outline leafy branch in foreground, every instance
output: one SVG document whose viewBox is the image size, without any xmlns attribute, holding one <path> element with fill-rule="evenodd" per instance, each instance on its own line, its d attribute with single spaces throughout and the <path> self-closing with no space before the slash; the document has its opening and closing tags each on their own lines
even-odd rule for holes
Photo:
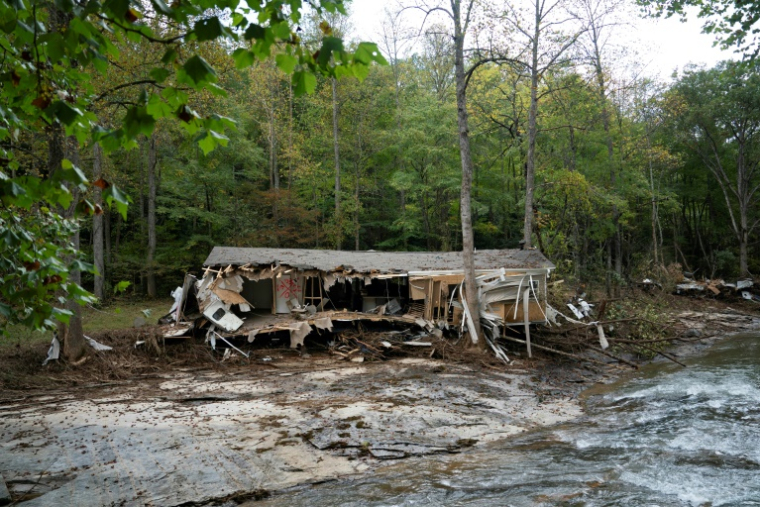
<svg viewBox="0 0 760 507">
<path fill-rule="evenodd" d="M 178 120 L 206 153 L 228 142 L 225 130 L 234 127 L 234 121 L 216 114 L 201 116 L 188 107 L 190 93 L 205 91 L 219 96 L 227 93 L 218 86 L 217 72 L 201 54 L 201 45 L 216 44 L 231 52 L 236 66 L 244 69 L 258 60 L 274 58 L 279 68 L 291 74 L 295 95 L 314 92 L 316 75 L 365 77 L 371 64 L 385 62 L 374 44 L 361 43 L 349 52 L 339 37 L 326 36 L 317 52 L 301 43 L 297 29 L 306 5 L 320 12 L 346 12 L 342 0 L 276 0 L 241 2 L 237 0 L 187 0 L 168 4 L 161 0 L 91 0 L 16 0 L 0 4 L 0 165 L 0 235 L 0 268 L 3 282 L 0 291 L 0 324 L 21 323 L 38 329 L 54 327 L 54 320 L 66 322 L 70 312 L 53 307 L 66 297 L 82 303 L 91 297 L 68 277 L 71 271 L 94 271 L 93 266 L 82 262 L 70 238 L 77 232 L 77 219 L 103 210 L 86 200 L 74 197 L 92 186 L 78 167 L 60 156 L 64 139 L 75 140 L 77 144 L 100 143 L 106 153 L 122 148 L 134 148 L 139 135 L 150 136 L 161 118 Z M 95 90 L 93 72 L 105 76 L 111 67 L 117 66 L 124 48 L 143 44 L 163 55 L 149 72 L 152 88 L 143 88 L 135 102 L 123 103 L 125 114 L 114 128 L 103 127 L 93 109 L 94 102 L 103 98 L 102 90 Z M 48 137 L 48 163 L 46 168 L 22 166 L 14 145 L 23 134 L 44 132 Z M 101 179 L 94 183 L 102 189 L 105 202 L 126 217 L 128 198 L 116 187 Z M 109 84 L 115 90 L 137 84 Z"/>
</svg>

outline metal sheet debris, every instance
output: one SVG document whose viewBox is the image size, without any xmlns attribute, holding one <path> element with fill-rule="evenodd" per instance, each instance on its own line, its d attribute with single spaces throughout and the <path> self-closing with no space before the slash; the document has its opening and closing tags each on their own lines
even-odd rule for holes
<svg viewBox="0 0 760 507">
<path fill-rule="evenodd" d="M 221 301 L 217 300 L 210 304 L 203 313 L 206 318 L 226 331 L 233 332 L 240 328 L 243 324 L 243 321 L 231 312 Z"/>
</svg>

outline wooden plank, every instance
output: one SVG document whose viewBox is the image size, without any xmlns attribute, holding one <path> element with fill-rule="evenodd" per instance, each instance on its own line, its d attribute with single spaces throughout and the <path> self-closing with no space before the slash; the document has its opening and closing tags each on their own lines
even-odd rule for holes
<svg viewBox="0 0 760 507">
<path fill-rule="evenodd" d="M 517 304 L 517 317 L 515 317 L 515 304 L 505 305 L 503 317 L 506 323 L 522 323 L 524 319 L 523 315 L 524 311 L 522 301 Z M 540 304 L 534 301 L 530 301 L 528 305 L 529 322 L 545 322 L 545 315 L 542 304 Z"/>
</svg>

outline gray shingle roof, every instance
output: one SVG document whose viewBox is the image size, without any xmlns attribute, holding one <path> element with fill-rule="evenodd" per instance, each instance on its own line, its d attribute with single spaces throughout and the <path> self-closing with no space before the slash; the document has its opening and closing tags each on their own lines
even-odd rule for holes
<svg viewBox="0 0 760 507">
<path fill-rule="evenodd" d="M 211 267 L 242 266 L 248 264 L 255 266 L 285 265 L 299 269 L 314 269 L 326 272 L 333 271 L 342 266 L 344 269 L 362 273 L 376 272 L 385 273 L 404 273 L 412 271 L 441 271 L 462 269 L 462 252 L 407 252 L 347 251 L 296 249 L 214 247 L 203 265 Z M 536 269 L 545 268 L 554 269 L 554 265 L 540 252 L 535 250 L 480 250 L 475 253 L 475 269 L 496 269 L 500 268 L 521 269 Z"/>
</svg>

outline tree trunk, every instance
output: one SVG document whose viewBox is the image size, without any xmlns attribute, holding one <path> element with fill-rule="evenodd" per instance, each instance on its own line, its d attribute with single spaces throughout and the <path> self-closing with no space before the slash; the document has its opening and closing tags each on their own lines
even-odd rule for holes
<svg viewBox="0 0 760 507">
<path fill-rule="evenodd" d="M 358 159 L 356 164 L 355 187 L 354 191 L 355 207 L 354 223 L 355 237 L 355 250 L 359 252 L 360 246 L 360 208 L 361 210 L 360 196 L 361 165 L 363 161 L 363 156 L 362 133 L 364 120 L 364 116 L 362 114 L 361 120 L 357 128 L 357 147 Z"/>
<path fill-rule="evenodd" d="M 360 250 L 360 221 L 359 217 L 360 207 L 360 166 L 361 165 L 357 164 L 356 171 L 356 177 L 354 197 L 355 201 L 355 215 L 354 219 L 355 239 L 355 250 L 358 251 Z"/>
<path fill-rule="evenodd" d="M 111 236 L 111 214 L 109 209 L 104 209 L 104 233 L 105 239 L 104 243 L 105 249 L 105 265 L 109 267 L 109 269 L 112 264 L 112 259 Z"/>
<path fill-rule="evenodd" d="M 525 249 L 531 248 L 532 244 L 533 212 L 535 173 L 535 148 L 537 133 L 537 118 L 538 100 L 537 96 L 538 76 L 538 46 L 539 42 L 541 17 L 540 12 L 540 3 L 535 0 L 535 32 L 532 42 L 531 77 L 530 103 L 528 123 L 528 147 L 526 165 L 526 182 L 523 241 Z"/>
<path fill-rule="evenodd" d="M 332 89 L 333 129 L 334 155 L 335 169 L 335 221 L 338 229 L 337 234 L 337 241 L 336 246 L 337 250 L 341 250 L 342 230 L 342 226 L 340 202 L 340 192 L 341 188 L 340 173 L 340 160 L 339 147 L 338 122 L 337 80 L 333 77 L 331 81 Z"/>
<path fill-rule="evenodd" d="M 290 189 L 292 184 L 293 172 L 293 152 L 294 148 L 293 139 L 293 88 L 291 83 L 289 86 L 289 127 L 288 166 L 288 189 Z"/>
<path fill-rule="evenodd" d="M 460 208 L 462 231 L 462 249 L 464 268 L 464 285 L 467 302 L 477 336 L 470 337 L 483 348 L 487 347 L 485 340 L 481 339 L 481 330 L 479 316 L 479 301 L 474 264 L 474 234 L 472 224 L 471 201 L 471 190 L 473 170 L 470 147 L 468 121 L 468 114 L 466 102 L 466 83 L 464 53 L 464 41 L 465 33 L 463 29 L 461 15 L 461 0 L 451 0 L 454 25 L 455 53 L 455 70 L 458 132 L 462 170 L 462 183 L 460 199 Z"/>
<path fill-rule="evenodd" d="M 94 279 L 94 293 L 97 298 L 102 301 L 104 297 L 104 281 L 105 269 L 104 246 L 104 219 L 105 213 L 96 213 L 93 216 L 93 254 L 96 273 Z M 102 175 L 102 150 L 99 144 L 95 143 L 93 147 L 93 181 L 100 179 Z M 102 193 L 101 189 L 97 186 L 93 186 L 94 196 L 94 205 L 102 209 L 103 204 Z"/>
<path fill-rule="evenodd" d="M 157 188 L 156 167 L 157 163 L 156 148 L 156 138 L 154 133 L 150 138 L 149 145 L 148 168 L 148 238 L 147 265 L 147 292 L 149 297 L 153 298 L 157 295 L 156 290 L 155 269 L 154 260 L 157 241 L 156 234 L 156 198 Z"/>
<path fill-rule="evenodd" d="M 65 308 L 72 312 L 68 325 L 57 322 L 57 334 L 62 346 L 63 357 L 70 362 L 74 362 L 81 358 L 86 352 L 81 320 L 81 310 L 78 304 L 72 299 L 66 299 Z M 50 128 L 48 140 L 48 171 L 51 176 L 58 170 L 60 170 L 63 159 L 67 158 L 75 165 L 79 165 L 78 143 L 74 137 L 65 139 L 63 129 L 60 124 L 56 123 Z M 75 186 L 70 188 L 73 199 L 68 209 L 61 210 L 61 214 L 66 218 L 72 218 L 79 198 L 79 193 Z M 81 284 L 81 273 L 77 270 L 71 270 L 69 274 L 69 282 Z M 78 231 L 69 239 L 77 251 L 79 250 L 79 233 Z M 64 259 L 65 263 L 70 263 L 73 259 Z"/>
</svg>

